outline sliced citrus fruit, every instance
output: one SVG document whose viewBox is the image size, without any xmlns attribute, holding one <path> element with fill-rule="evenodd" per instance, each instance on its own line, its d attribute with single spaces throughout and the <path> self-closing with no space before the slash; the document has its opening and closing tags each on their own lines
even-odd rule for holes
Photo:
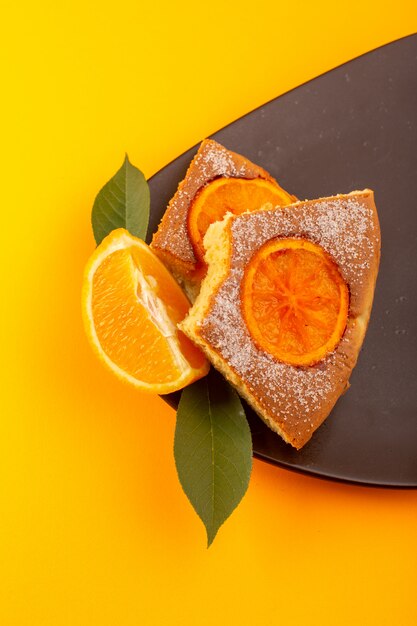
<svg viewBox="0 0 417 626">
<path fill-rule="evenodd" d="M 208 228 L 213 222 L 221 220 L 228 211 L 236 215 L 244 212 L 257 210 L 267 203 L 272 203 L 273 206 L 281 206 L 292 203 L 295 198 L 282 189 L 278 184 L 261 178 L 249 179 L 220 177 L 216 179 L 201 189 L 193 200 L 188 216 L 188 230 L 198 260 L 203 263 L 204 253 L 203 238 Z"/>
<path fill-rule="evenodd" d="M 117 229 L 104 239 L 92 255 L 85 270 L 82 299 L 83 317 L 88 338 L 99 357 L 117 376 L 144 391 L 164 394 L 180 389 L 208 373 L 209 366 L 204 356 L 182 332 L 177 329 L 177 325 L 186 315 L 190 304 L 180 287 L 162 263 L 144 242 L 132 236 L 125 229 Z"/>
<path fill-rule="evenodd" d="M 349 290 L 336 264 L 322 247 L 309 241 L 295 238 L 271 239 L 255 253 L 247 266 L 242 284 L 242 306 L 244 318 L 248 329 L 257 346 L 283 362 L 298 366 L 306 366 L 315 364 L 335 349 L 343 335 L 346 327 L 349 304 Z"/>
</svg>

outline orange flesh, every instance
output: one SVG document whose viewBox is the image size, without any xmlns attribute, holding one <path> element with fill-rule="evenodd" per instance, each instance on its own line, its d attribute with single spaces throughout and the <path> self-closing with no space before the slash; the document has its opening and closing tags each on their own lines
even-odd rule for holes
<svg viewBox="0 0 417 626">
<path fill-rule="evenodd" d="M 178 285 L 160 261 L 149 251 L 133 247 L 113 251 L 101 263 L 94 274 L 92 292 L 92 313 L 97 337 L 104 352 L 119 368 L 131 376 L 146 383 L 168 383 L 177 379 L 181 372 L 182 360 L 186 359 L 191 367 L 196 369 L 204 367 L 205 359 L 200 351 L 174 326 L 185 317 L 190 305 L 187 299 Z M 165 306 L 172 323 L 170 327 L 161 322 L 160 303 Z"/>
<path fill-rule="evenodd" d="M 215 180 L 208 184 L 198 193 L 193 202 L 188 217 L 188 229 L 197 259 L 204 265 L 204 247 L 203 242 L 204 236 L 209 226 L 216 221 L 222 220 L 227 211 L 237 215 L 244 212 L 257 210 L 267 203 L 271 203 L 274 206 L 282 206 L 294 202 L 294 197 L 289 194 L 275 183 L 261 178 L 252 179 L 226 178 L 222 177 Z"/>
<path fill-rule="evenodd" d="M 281 361 L 298 366 L 306 366 L 315 364 L 335 349 L 344 333 L 347 321 L 349 304 L 349 291 L 334 261 L 321 247 L 308 241 L 299 239 L 273 239 L 265 244 L 252 258 L 246 270 L 242 286 L 242 302 L 243 314 L 249 331 L 258 347 L 265 350 Z"/>
</svg>

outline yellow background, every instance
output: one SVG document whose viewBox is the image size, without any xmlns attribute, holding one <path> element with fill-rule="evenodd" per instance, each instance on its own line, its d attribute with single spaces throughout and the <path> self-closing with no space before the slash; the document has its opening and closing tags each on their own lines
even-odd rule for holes
<svg viewBox="0 0 417 626">
<path fill-rule="evenodd" d="M 383 2 L 264 2 L 214 0 L 210 3 L 182 2 L 24 0 L 1 10 L 2 147 L 1 238 L 3 296 L 1 300 L 2 402 L 0 429 L 0 622 L 4 626 L 256 625 L 416 625 L 417 491 L 371 490 L 327 482 L 292 473 L 255 461 L 249 492 L 208 551 L 203 527 L 179 487 L 172 456 L 174 413 L 157 397 L 148 397 L 126 388 L 103 369 L 85 341 L 80 318 L 80 283 L 83 267 L 94 246 L 90 225 L 90 211 L 96 192 L 121 164 L 125 150 L 148 177 L 181 152 L 235 118 L 292 87 L 366 51 L 417 30 L 415 2 L 398 1 L 387 10 Z"/>
</svg>

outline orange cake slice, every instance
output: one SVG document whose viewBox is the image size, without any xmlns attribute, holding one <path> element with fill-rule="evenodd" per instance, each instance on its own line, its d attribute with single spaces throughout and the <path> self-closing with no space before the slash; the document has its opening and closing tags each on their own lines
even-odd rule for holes
<svg viewBox="0 0 417 626">
<path fill-rule="evenodd" d="M 210 226 L 204 240 L 208 272 L 202 283 L 199 295 L 185 320 L 179 325 L 185 334 L 201 347 L 215 367 L 230 381 L 272 430 L 297 449 L 302 447 L 326 418 L 339 397 L 346 389 L 365 335 L 371 310 L 380 256 L 380 228 L 372 190 L 366 190 L 309 201 L 297 202 L 286 207 L 228 216 Z"/>
<path fill-rule="evenodd" d="M 296 198 L 282 189 L 270 174 L 244 157 L 229 150 L 213 140 L 206 139 L 201 144 L 175 194 L 171 200 L 156 232 L 153 237 L 151 246 L 177 279 L 186 286 L 198 285 L 205 271 L 203 239 L 208 226 L 215 221 L 222 219 L 227 211 L 237 214 L 258 209 L 267 203 L 277 206 L 292 203 Z"/>
</svg>

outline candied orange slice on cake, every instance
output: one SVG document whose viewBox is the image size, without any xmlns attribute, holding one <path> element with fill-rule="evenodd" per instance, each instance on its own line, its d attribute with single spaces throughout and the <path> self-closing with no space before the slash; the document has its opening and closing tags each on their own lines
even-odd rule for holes
<svg viewBox="0 0 417 626">
<path fill-rule="evenodd" d="M 346 327 L 349 304 L 349 290 L 336 264 L 321 246 L 306 240 L 291 238 L 271 239 L 255 254 L 248 264 L 242 284 L 242 304 L 245 321 L 256 344 L 283 362 L 298 366 L 312 365 L 334 350 L 342 337 Z"/>
<path fill-rule="evenodd" d="M 195 297 L 206 269 L 205 263 L 201 261 L 204 255 L 203 238 L 206 230 L 212 222 L 222 219 L 227 211 L 237 214 L 258 209 L 269 202 L 272 206 L 289 204 L 297 199 L 282 189 L 274 178 L 265 170 L 241 155 L 229 150 L 214 140 L 206 139 L 201 144 L 176 192 L 170 201 L 151 243 L 152 248 L 180 283 Z"/>
<path fill-rule="evenodd" d="M 277 183 L 260 178 L 251 179 L 231 178 L 222 177 L 215 180 L 203 187 L 194 199 L 188 214 L 188 230 L 196 256 L 200 262 L 204 264 L 204 251 L 203 238 L 209 226 L 213 223 L 223 219 L 224 215 L 228 212 L 238 215 L 245 212 L 259 209 L 266 204 L 274 206 L 290 204 L 294 198 L 280 187 Z"/>
<path fill-rule="evenodd" d="M 88 262 L 84 276 L 82 299 L 83 317 L 87 335 L 94 350 L 104 364 L 121 379 L 144 391 L 163 394 L 175 391 L 202 377 L 208 372 L 209 366 L 204 356 L 182 332 L 177 329 L 177 325 L 187 314 L 190 304 L 180 287 L 162 263 L 144 242 L 131 235 L 124 229 L 117 229 L 107 236 L 97 248 Z"/>
</svg>

